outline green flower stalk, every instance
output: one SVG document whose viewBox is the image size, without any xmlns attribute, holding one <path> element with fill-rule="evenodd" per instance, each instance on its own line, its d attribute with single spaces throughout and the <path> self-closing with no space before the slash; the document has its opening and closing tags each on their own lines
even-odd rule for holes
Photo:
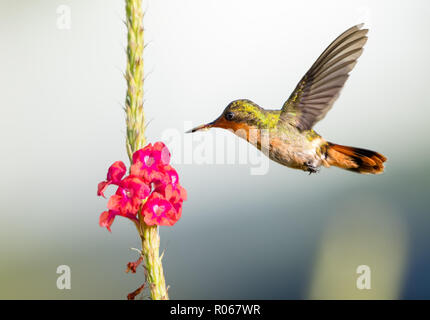
<svg viewBox="0 0 430 320">
<path fill-rule="evenodd" d="M 143 97 L 144 69 L 143 58 L 144 42 L 143 13 L 141 0 L 126 0 L 126 23 L 128 32 L 127 37 L 127 61 L 125 77 L 127 82 L 127 89 L 125 105 L 127 130 L 127 137 L 126 144 L 128 156 L 132 162 L 132 153 L 144 147 L 146 143 L 145 133 L 145 118 L 143 108 Z"/>
<path fill-rule="evenodd" d="M 166 286 L 165 281 L 162 263 L 162 257 L 159 256 L 159 248 L 160 240 L 157 226 L 148 226 L 141 220 L 143 224 L 143 236 L 141 236 L 142 240 L 142 251 L 144 255 L 145 264 L 147 268 L 147 280 L 149 284 L 151 295 L 152 300 L 168 300 L 168 294 Z"/>
<path fill-rule="evenodd" d="M 134 152 L 144 147 L 146 143 L 145 132 L 145 119 L 143 105 L 144 66 L 143 61 L 144 39 L 142 0 L 126 0 L 126 22 L 128 33 L 127 37 L 128 41 L 127 48 L 127 63 L 125 76 L 127 83 L 127 89 L 125 105 L 127 132 L 126 146 L 128 155 L 132 164 L 132 156 Z M 159 254 L 160 240 L 158 233 L 158 225 L 148 226 L 143 220 L 142 216 L 139 213 L 139 221 L 136 225 L 142 240 L 142 249 L 141 253 L 145 264 L 147 282 L 150 290 L 152 300 L 161 300 L 168 299 L 168 295 L 166 287 L 162 262 L 162 258 Z"/>
<path fill-rule="evenodd" d="M 161 141 L 146 144 L 143 105 L 143 94 L 144 74 L 143 61 L 144 39 L 142 0 L 126 0 L 126 23 L 128 31 L 127 64 L 125 75 L 127 83 L 127 89 L 125 105 L 127 130 L 126 141 L 126 147 L 130 162 L 129 174 L 127 175 L 127 166 L 121 161 L 116 161 L 109 168 L 105 179 L 97 185 L 97 196 L 104 196 L 105 190 L 110 186 L 117 186 L 117 191 L 108 199 L 107 210 L 100 214 L 99 225 L 110 231 L 115 218 L 119 216 L 129 219 L 134 223 L 141 239 L 142 247 L 139 258 L 135 261 L 127 264 L 126 272 L 136 273 L 137 267 L 142 263 L 145 270 L 145 282 L 126 297 L 133 300 L 147 286 L 150 290 L 150 295 L 153 300 L 168 300 L 168 295 L 162 263 L 162 257 L 159 253 L 160 247 L 159 226 L 173 226 L 181 218 L 183 202 L 187 200 L 187 191 L 180 185 L 178 172 L 170 165 L 171 155 L 166 145 Z"/>
</svg>

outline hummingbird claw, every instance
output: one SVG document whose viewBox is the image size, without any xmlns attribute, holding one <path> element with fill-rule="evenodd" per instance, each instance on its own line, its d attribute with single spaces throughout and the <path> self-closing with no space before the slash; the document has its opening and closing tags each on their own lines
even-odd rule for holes
<svg viewBox="0 0 430 320">
<path fill-rule="evenodd" d="M 307 165 L 307 170 L 309 173 L 310 176 L 313 173 L 318 173 L 319 171 L 319 167 L 317 167 L 311 163 L 309 162 L 305 163 L 306 167 Z"/>
</svg>

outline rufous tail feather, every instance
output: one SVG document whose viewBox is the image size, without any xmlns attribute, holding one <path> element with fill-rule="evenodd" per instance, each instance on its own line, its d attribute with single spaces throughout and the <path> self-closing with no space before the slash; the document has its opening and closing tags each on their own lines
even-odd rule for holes
<svg viewBox="0 0 430 320">
<path fill-rule="evenodd" d="M 381 154 L 374 151 L 353 147 L 334 144 L 329 142 L 327 148 L 326 156 L 327 155 L 326 161 L 331 165 L 351 171 L 363 174 L 381 174 L 384 170 L 384 162 L 388 159 Z"/>
</svg>

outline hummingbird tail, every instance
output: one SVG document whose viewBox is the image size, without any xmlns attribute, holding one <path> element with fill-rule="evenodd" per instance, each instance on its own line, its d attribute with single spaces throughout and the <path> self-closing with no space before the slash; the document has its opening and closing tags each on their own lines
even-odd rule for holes
<svg viewBox="0 0 430 320">
<path fill-rule="evenodd" d="M 381 154 L 374 151 L 358 148 L 334 144 L 329 142 L 327 148 L 327 152 L 326 152 L 328 164 L 351 171 L 363 174 L 381 174 L 384 170 L 384 162 L 388 159 Z"/>
</svg>

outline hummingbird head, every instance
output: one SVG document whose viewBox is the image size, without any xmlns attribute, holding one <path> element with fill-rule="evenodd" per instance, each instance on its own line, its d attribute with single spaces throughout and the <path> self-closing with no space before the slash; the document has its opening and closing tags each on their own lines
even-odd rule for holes
<svg viewBox="0 0 430 320">
<path fill-rule="evenodd" d="M 255 103 L 249 100 L 245 99 L 240 99 L 232 102 L 227 106 L 219 117 L 213 121 L 209 123 L 198 126 L 186 132 L 189 133 L 196 132 L 196 131 L 208 129 L 214 127 L 226 129 L 230 129 L 234 131 L 241 129 L 247 130 L 251 127 L 255 127 L 259 128 L 262 120 L 264 117 L 264 110 Z"/>
</svg>

